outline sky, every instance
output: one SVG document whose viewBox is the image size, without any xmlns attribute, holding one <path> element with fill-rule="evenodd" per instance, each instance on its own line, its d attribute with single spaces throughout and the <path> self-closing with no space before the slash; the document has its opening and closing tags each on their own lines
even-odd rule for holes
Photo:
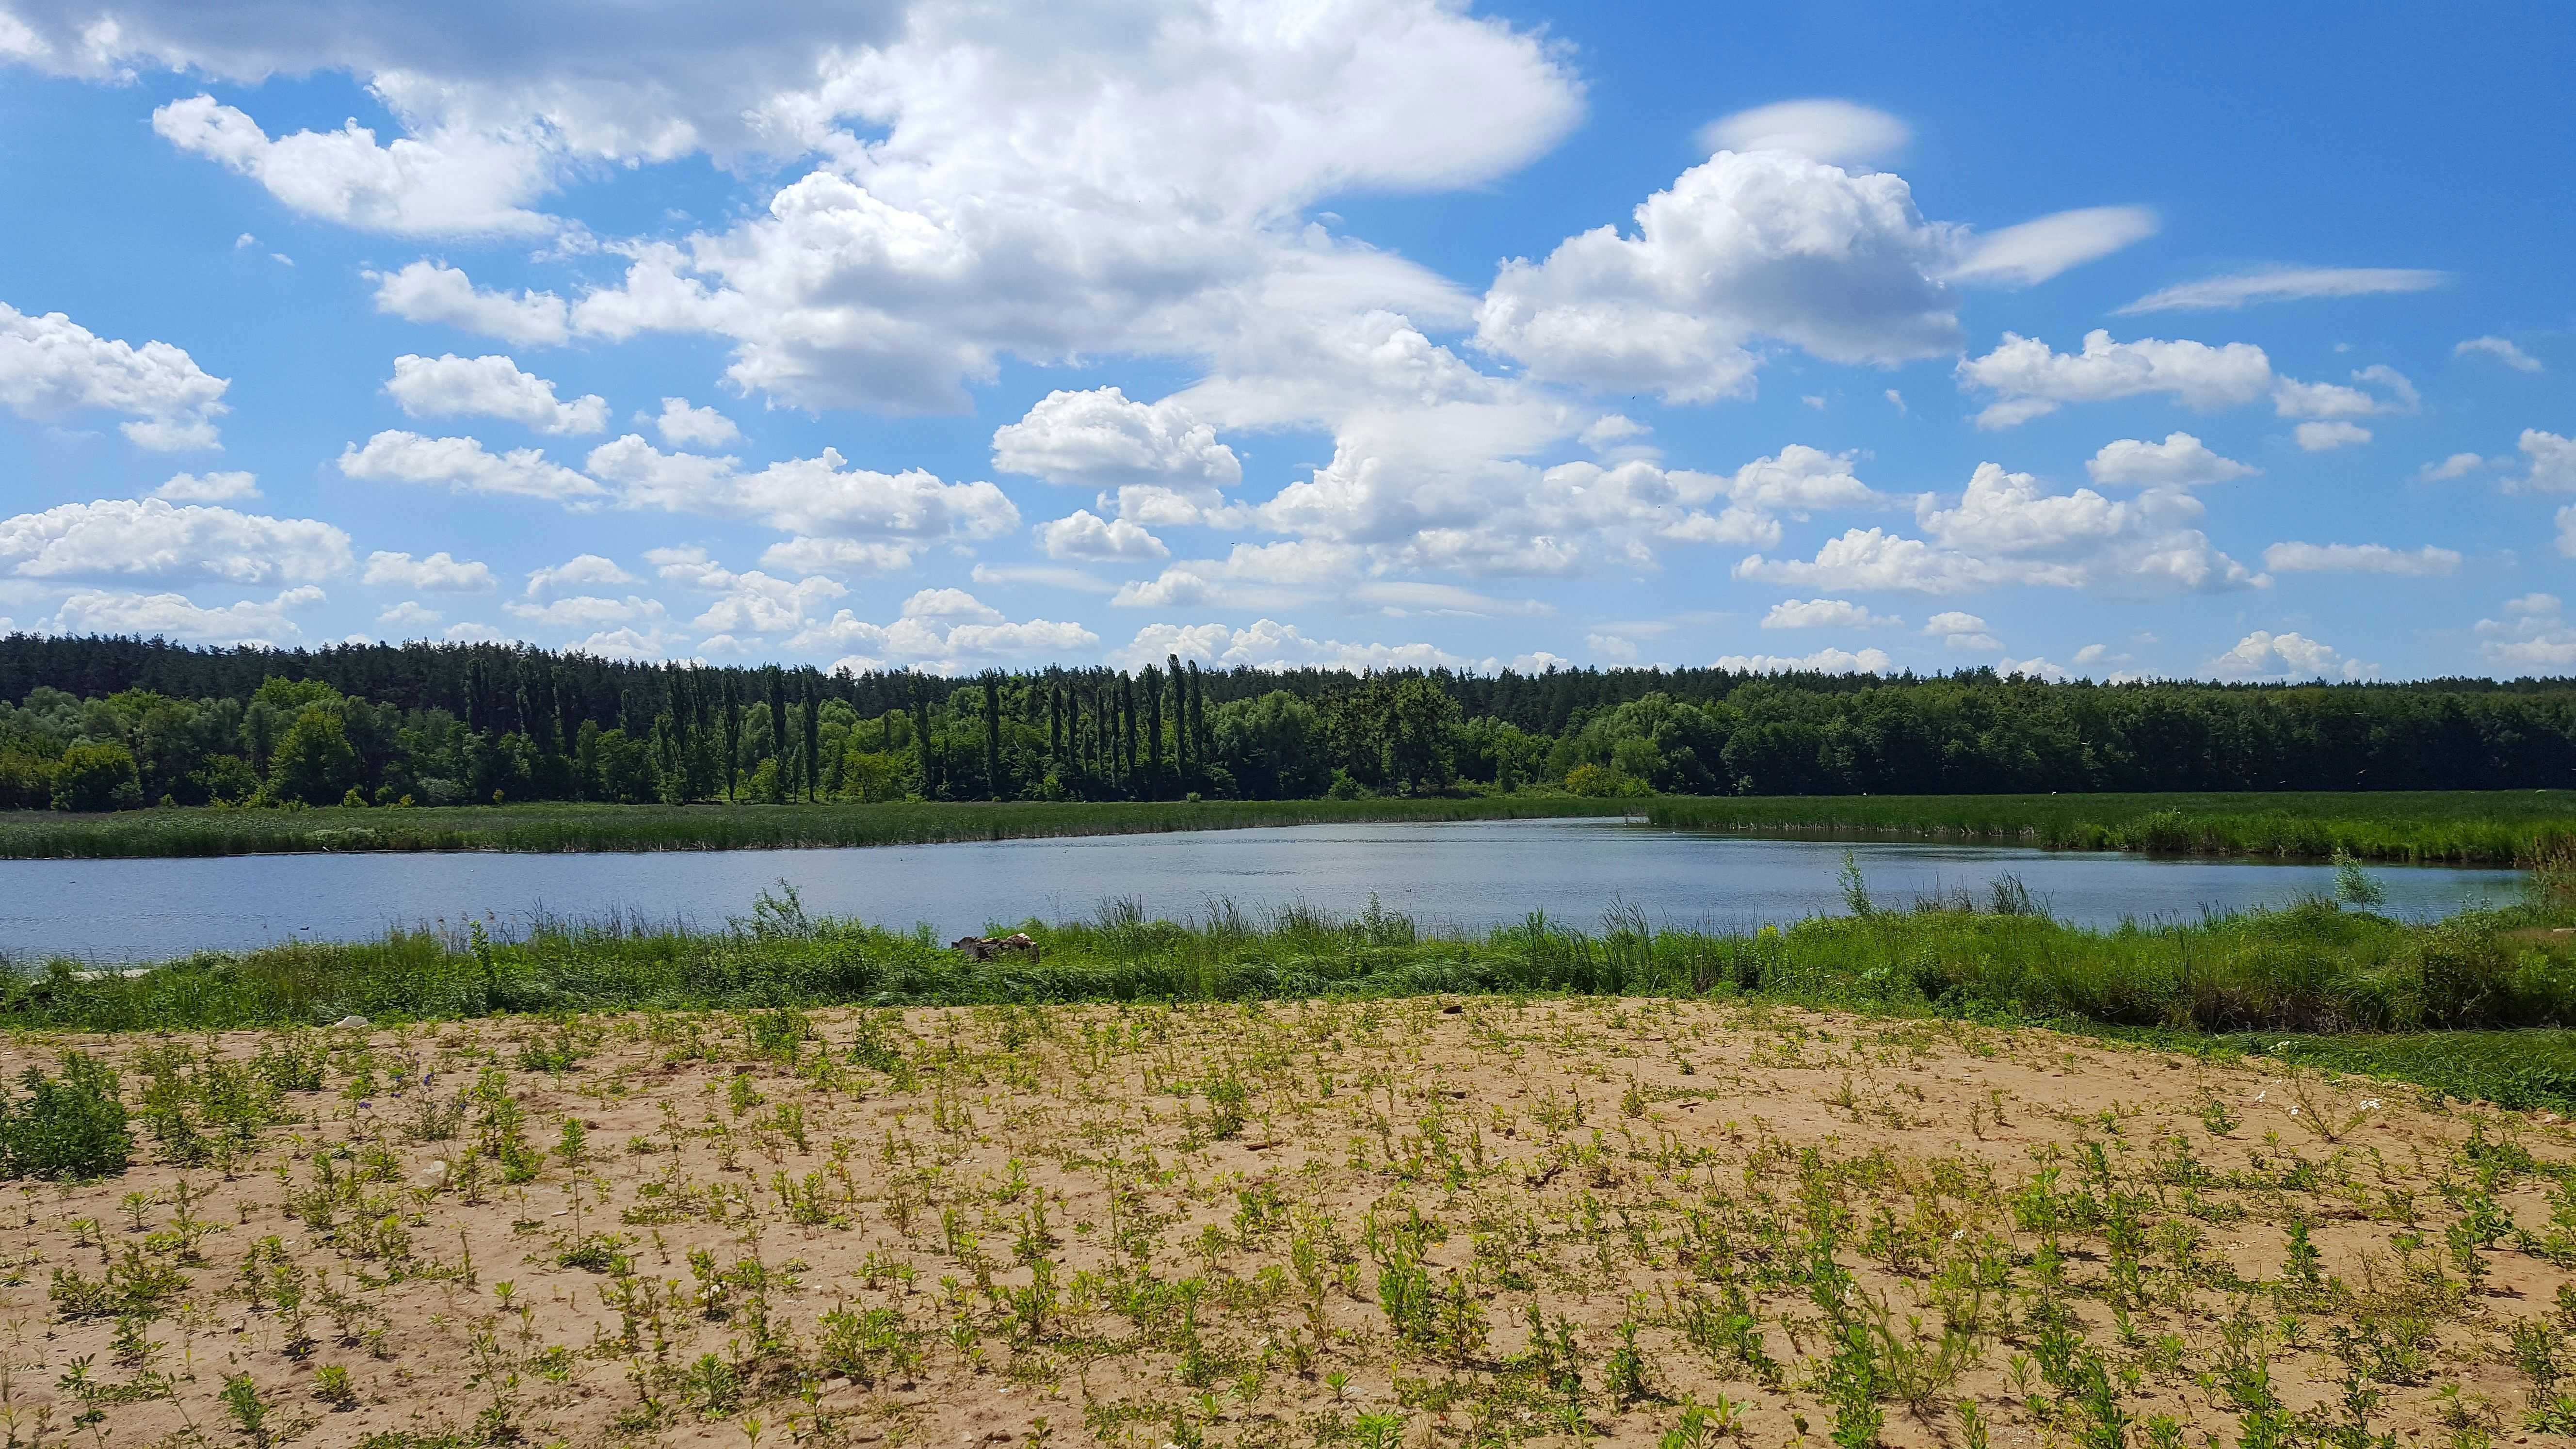
<svg viewBox="0 0 2576 1449">
<path fill-rule="evenodd" d="M 2576 674 L 2576 17 L 2557 5 L 2073 7 L 1786 6 L 812 0 L 746 5 L 0 0 L 0 632 L 150 634 L 195 643 L 509 639 L 615 657 L 970 672 L 1051 664 L 1511 668 L 1647 665 L 2283 681 Z"/>
</svg>

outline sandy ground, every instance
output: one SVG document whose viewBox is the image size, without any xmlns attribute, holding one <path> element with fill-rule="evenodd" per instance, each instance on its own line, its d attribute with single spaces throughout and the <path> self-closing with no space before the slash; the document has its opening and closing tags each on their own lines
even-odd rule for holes
<svg viewBox="0 0 2576 1449">
<path fill-rule="evenodd" d="M 1836 1442 L 1908 1445 L 2232 1443 L 2267 1412 L 2320 1443 L 2548 1442 L 2533 1374 L 2569 1352 L 2576 1201 L 2552 1198 L 2572 1141 L 2555 1120 L 2425 1102 L 2404 1086 L 2170 1057 L 2054 1035 L 1692 1002 L 1422 1000 L 1371 1005 L 644 1015 L 175 1039 L 15 1040 L 9 1075 L 77 1046 L 117 1062 L 137 1113 L 135 1167 L 98 1183 L 21 1182 L 3 1199 L 0 1412 L 10 1443 L 775 1443 L 1388 1449 L 1595 1436 L 1678 1449 Z"/>
</svg>

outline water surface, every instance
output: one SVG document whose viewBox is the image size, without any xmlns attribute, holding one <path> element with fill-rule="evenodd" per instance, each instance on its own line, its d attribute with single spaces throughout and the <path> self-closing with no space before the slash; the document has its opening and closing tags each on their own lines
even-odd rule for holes
<svg viewBox="0 0 2576 1449">
<path fill-rule="evenodd" d="M 809 912 L 854 916 L 899 928 L 926 921 L 944 939 L 997 922 L 1091 916 L 1110 898 L 1134 898 L 1151 914 L 1184 919 L 1226 899 L 1252 910 L 1300 902 L 1347 915 L 1376 900 L 1435 929 L 1478 931 L 1539 911 L 1590 928 L 1614 902 L 1636 906 L 1654 923 L 1747 930 L 1843 908 L 1837 878 L 1846 849 L 1856 856 L 1881 907 L 1966 888 L 1982 899 L 1990 879 L 2012 872 L 2059 918 L 2096 927 L 2285 903 L 2333 887 L 2330 867 L 1904 842 L 1851 843 L 1664 830 L 1598 819 L 1336 825 L 850 849 L 590 854 L 311 854 L 172 860 L 0 861 L 0 950 L 20 963 L 60 955 L 105 962 L 160 959 L 200 949 L 252 947 L 290 937 L 364 939 L 395 925 L 487 919 L 514 930 L 539 913 L 583 919 L 614 912 L 716 928 L 782 878 L 797 887 Z M 2514 897 L 2522 879 L 2513 871 L 2397 866 L 2373 870 L 2393 914 L 2419 918 Z"/>
</svg>

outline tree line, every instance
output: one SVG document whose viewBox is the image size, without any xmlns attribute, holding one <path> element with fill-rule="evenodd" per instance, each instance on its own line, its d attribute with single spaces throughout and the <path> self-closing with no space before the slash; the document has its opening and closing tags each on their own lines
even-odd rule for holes
<svg viewBox="0 0 2576 1449">
<path fill-rule="evenodd" d="M 434 805 L 539 800 L 618 802 L 1268 798 L 1552 789 L 1585 794 L 2013 793 L 2104 790 L 2481 789 L 2576 786 L 2576 681 L 2553 680 L 2258 686 L 2182 682 L 2050 683 L 1978 670 L 1939 676 L 1753 675 L 1721 670 L 1563 670 L 1534 675 L 1207 668 L 1173 657 L 1132 670 L 1055 668 L 950 678 L 908 673 L 636 663 L 502 645 L 350 645 L 311 650 L 183 647 L 155 639 L 0 637 L 0 808 L 98 810 L 156 805 Z"/>
</svg>

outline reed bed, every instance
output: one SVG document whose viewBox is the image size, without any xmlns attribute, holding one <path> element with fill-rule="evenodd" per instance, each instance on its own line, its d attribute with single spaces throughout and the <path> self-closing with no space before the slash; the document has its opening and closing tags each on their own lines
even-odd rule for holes
<svg viewBox="0 0 2576 1449">
<path fill-rule="evenodd" d="M 1619 815 L 1633 812 L 1635 803 L 1553 795 L 1494 798 L 1180 802 L 1059 802 L 706 805 L 533 804 L 489 806 L 269 810 L 172 808 L 83 816 L 49 812 L 0 812 L 0 859 L 202 857 L 273 853 L 475 851 L 554 853 L 857 847 L 1368 822 L 1423 822 Z"/>
<path fill-rule="evenodd" d="M 2576 913 L 2548 898 L 2416 924 L 2315 899 L 2283 909 L 2090 931 L 2048 918 L 2007 886 L 1982 910 L 1953 898 L 1745 932 L 1652 922 L 1634 906 L 1615 906 L 1590 923 L 1541 916 L 1479 934 L 1430 931 L 1405 914 L 1375 908 L 1346 918 L 1299 905 L 1257 912 L 1220 900 L 1186 921 L 1153 919 L 1133 902 L 1110 901 L 1087 921 L 1012 923 L 1039 943 L 1036 960 L 969 961 L 930 934 L 807 914 L 789 888 L 763 897 L 716 930 L 626 918 L 392 932 L 371 941 L 286 943 L 250 952 L 200 954 L 131 973 L 89 971 L 70 961 L 22 966 L 0 984 L 0 1022 L 19 1027 L 122 1031 L 196 1031 L 328 1022 L 352 1015 L 387 1021 L 659 1009 L 1249 1001 L 1465 994 L 1731 997 L 2200 1039 L 2233 1050 L 2268 1049 L 2281 1034 L 2341 1042 L 2322 1059 L 2357 1071 L 2364 1059 L 2397 1061 L 2400 1074 L 2472 1091 L 2576 1105 L 2576 1047 L 2551 1034 L 2544 1051 L 2372 1046 L 2366 1034 L 2555 1029 L 2576 1020 Z"/>
<path fill-rule="evenodd" d="M 1763 834 L 1806 834 L 2018 844 L 2060 849 L 2322 860 L 2341 853 L 2363 860 L 2464 865 L 2528 865 L 2576 842 L 2576 791 L 2390 791 L 2044 795 L 1657 798 L 1645 810 L 1657 826 Z"/>
</svg>

